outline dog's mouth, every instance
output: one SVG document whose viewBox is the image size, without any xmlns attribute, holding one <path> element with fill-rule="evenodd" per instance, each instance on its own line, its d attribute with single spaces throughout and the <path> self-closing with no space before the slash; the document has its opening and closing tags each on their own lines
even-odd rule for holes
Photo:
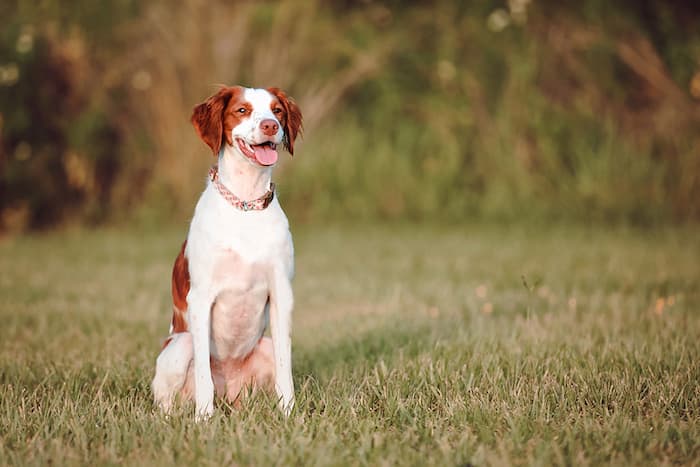
<svg viewBox="0 0 700 467">
<path fill-rule="evenodd" d="M 251 145 L 241 138 L 236 138 L 236 142 L 240 150 L 245 156 L 263 166 L 269 166 L 275 164 L 278 158 L 277 149 L 276 151 L 277 145 L 270 141 L 255 145 Z"/>
</svg>

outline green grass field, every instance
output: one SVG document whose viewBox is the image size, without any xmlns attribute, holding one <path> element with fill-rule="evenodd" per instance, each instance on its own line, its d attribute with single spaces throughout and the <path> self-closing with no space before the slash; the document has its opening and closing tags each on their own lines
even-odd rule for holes
<svg viewBox="0 0 700 467">
<path fill-rule="evenodd" d="M 196 425 L 190 406 L 168 419 L 154 411 L 149 386 L 157 353 L 168 329 L 170 267 L 186 229 L 144 232 L 129 230 L 73 231 L 0 241 L 0 463 L 15 465 L 467 465 L 700 465 L 700 231 L 690 228 L 647 231 L 583 228 L 532 229 L 489 226 L 449 228 L 406 227 L 305 228 L 295 231 L 297 269 L 293 351 L 297 406 L 290 419 L 283 419 L 271 397 L 259 396 L 246 401 L 241 411 L 219 403 L 213 420 Z"/>
</svg>

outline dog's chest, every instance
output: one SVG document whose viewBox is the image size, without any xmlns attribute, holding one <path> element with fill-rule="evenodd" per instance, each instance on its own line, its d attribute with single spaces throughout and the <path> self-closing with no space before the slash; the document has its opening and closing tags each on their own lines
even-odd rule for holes
<svg viewBox="0 0 700 467">
<path fill-rule="evenodd" d="M 199 245 L 211 255 L 216 255 L 220 250 L 233 251 L 249 263 L 274 262 L 287 255 L 291 245 L 288 221 L 277 200 L 275 198 L 268 208 L 262 211 L 244 212 L 232 208 L 210 185 L 205 191 L 196 208 L 190 231 L 191 241 L 199 241 Z"/>
<path fill-rule="evenodd" d="M 189 263 L 191 284 L 204 284 L 211 293 L 214 300 L 211 312 L 211 353 L 214 358 L 221 360 L 242 358 L 252 350 L 264 332 L 267 322 L 266 310 L 272 287 L 273 271 L 283 269 L 290 278 L 293 271 L 293 248 L 287 219 L 276 199 L 263 211 L 247 212 L 235 210 L 209 185 L 198 203 L 189 231 L 186 253 Z"/>
<path fill-rule="evenodd" d="M 270 287 L 269 280 L 269 266 L 264 264 L 248 263 L 235 252 L 229 251 L 220 255 L 214 268 L 212 279 L 219 291 L 215 299 L 211 314 L 211 354 L 221 360 L 228 358 L 240 358 L 248 354 L 258 341 L 265 329 L 267 320 L 265 307 L 268 301 Z"/>
<path fill-rule="evenodd" d="M 272 205 L 265 211 L 247 215 L 226 209 L 220 210 L 208 203 L 203 203 L 196 211 L 188 238 L 188 251 L 190 274 L 193 281 L 207 284 L 215 294 L 214 304 L 211 310 L 211 353 L 214 358 L 221 360 L 242 358 L 252 350 L 262 335 L 267 324 L 266 308 L 272 285 L 273 269 L 281 264 L 290 272 L 293 268 L 292 247 L 287 221 L 279 205 Z"/>
</svg>

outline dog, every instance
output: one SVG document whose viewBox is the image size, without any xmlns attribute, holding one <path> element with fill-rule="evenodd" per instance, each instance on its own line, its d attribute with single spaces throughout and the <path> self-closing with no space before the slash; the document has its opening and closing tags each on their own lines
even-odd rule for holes
<svg viewBox="0 0 700 467">
<path fill-rule="evenodd" d="M 178 396 L 185 400 L 194 399 L 196 419 L 206 419 L 213 414 L 215 393 L 236 405 L 246 389 L 275 389 L 282 412 L 288 416 L 294 405 L 294 391 L 291 363 L 291 321 L 293 305 L 292 279 L 294 272 L 293 244 L 288 222 L 276 196 L 271 178 L 281 144 L 293 156 L 295 141 L 302 131 L 302 114 L 296 102 L 279 88 L 257 89 L 235 86 L 224 87 L 194 108 L 191 121 L 198 135 L 218 158 L 218 163 L 210 170 L 207 184 L 196 206 L 186 239 L 174 264 L 172 276 L 173 313 L 169 334 L 157 359 L 152 388 L 155 404 L 168 414 Z M 271 338 L 263 335 L 269 323 Z"/>
</svg>

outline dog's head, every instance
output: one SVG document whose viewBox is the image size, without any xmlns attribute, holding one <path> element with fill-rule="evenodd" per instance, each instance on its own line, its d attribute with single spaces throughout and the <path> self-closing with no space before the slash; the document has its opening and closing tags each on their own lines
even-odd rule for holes
<svg viewBox="0 0 700 467">
<path fill-rule="evenodd" d="M 278 88 L 254 89 L 236 86 L 221 88 L 218 92 L 194 108 L 191 120 L 199 136 L 211 149 L 217 157 L 223 144 L 227 144 L 254 163 L 264 166 L 273 165 L 277 160 L 277 145 L 283 144 L 292 156 L 294 151 L 294 143 L 302 128 L 302 117 L 300 109 L 294 101 Z"/>
</svg>

